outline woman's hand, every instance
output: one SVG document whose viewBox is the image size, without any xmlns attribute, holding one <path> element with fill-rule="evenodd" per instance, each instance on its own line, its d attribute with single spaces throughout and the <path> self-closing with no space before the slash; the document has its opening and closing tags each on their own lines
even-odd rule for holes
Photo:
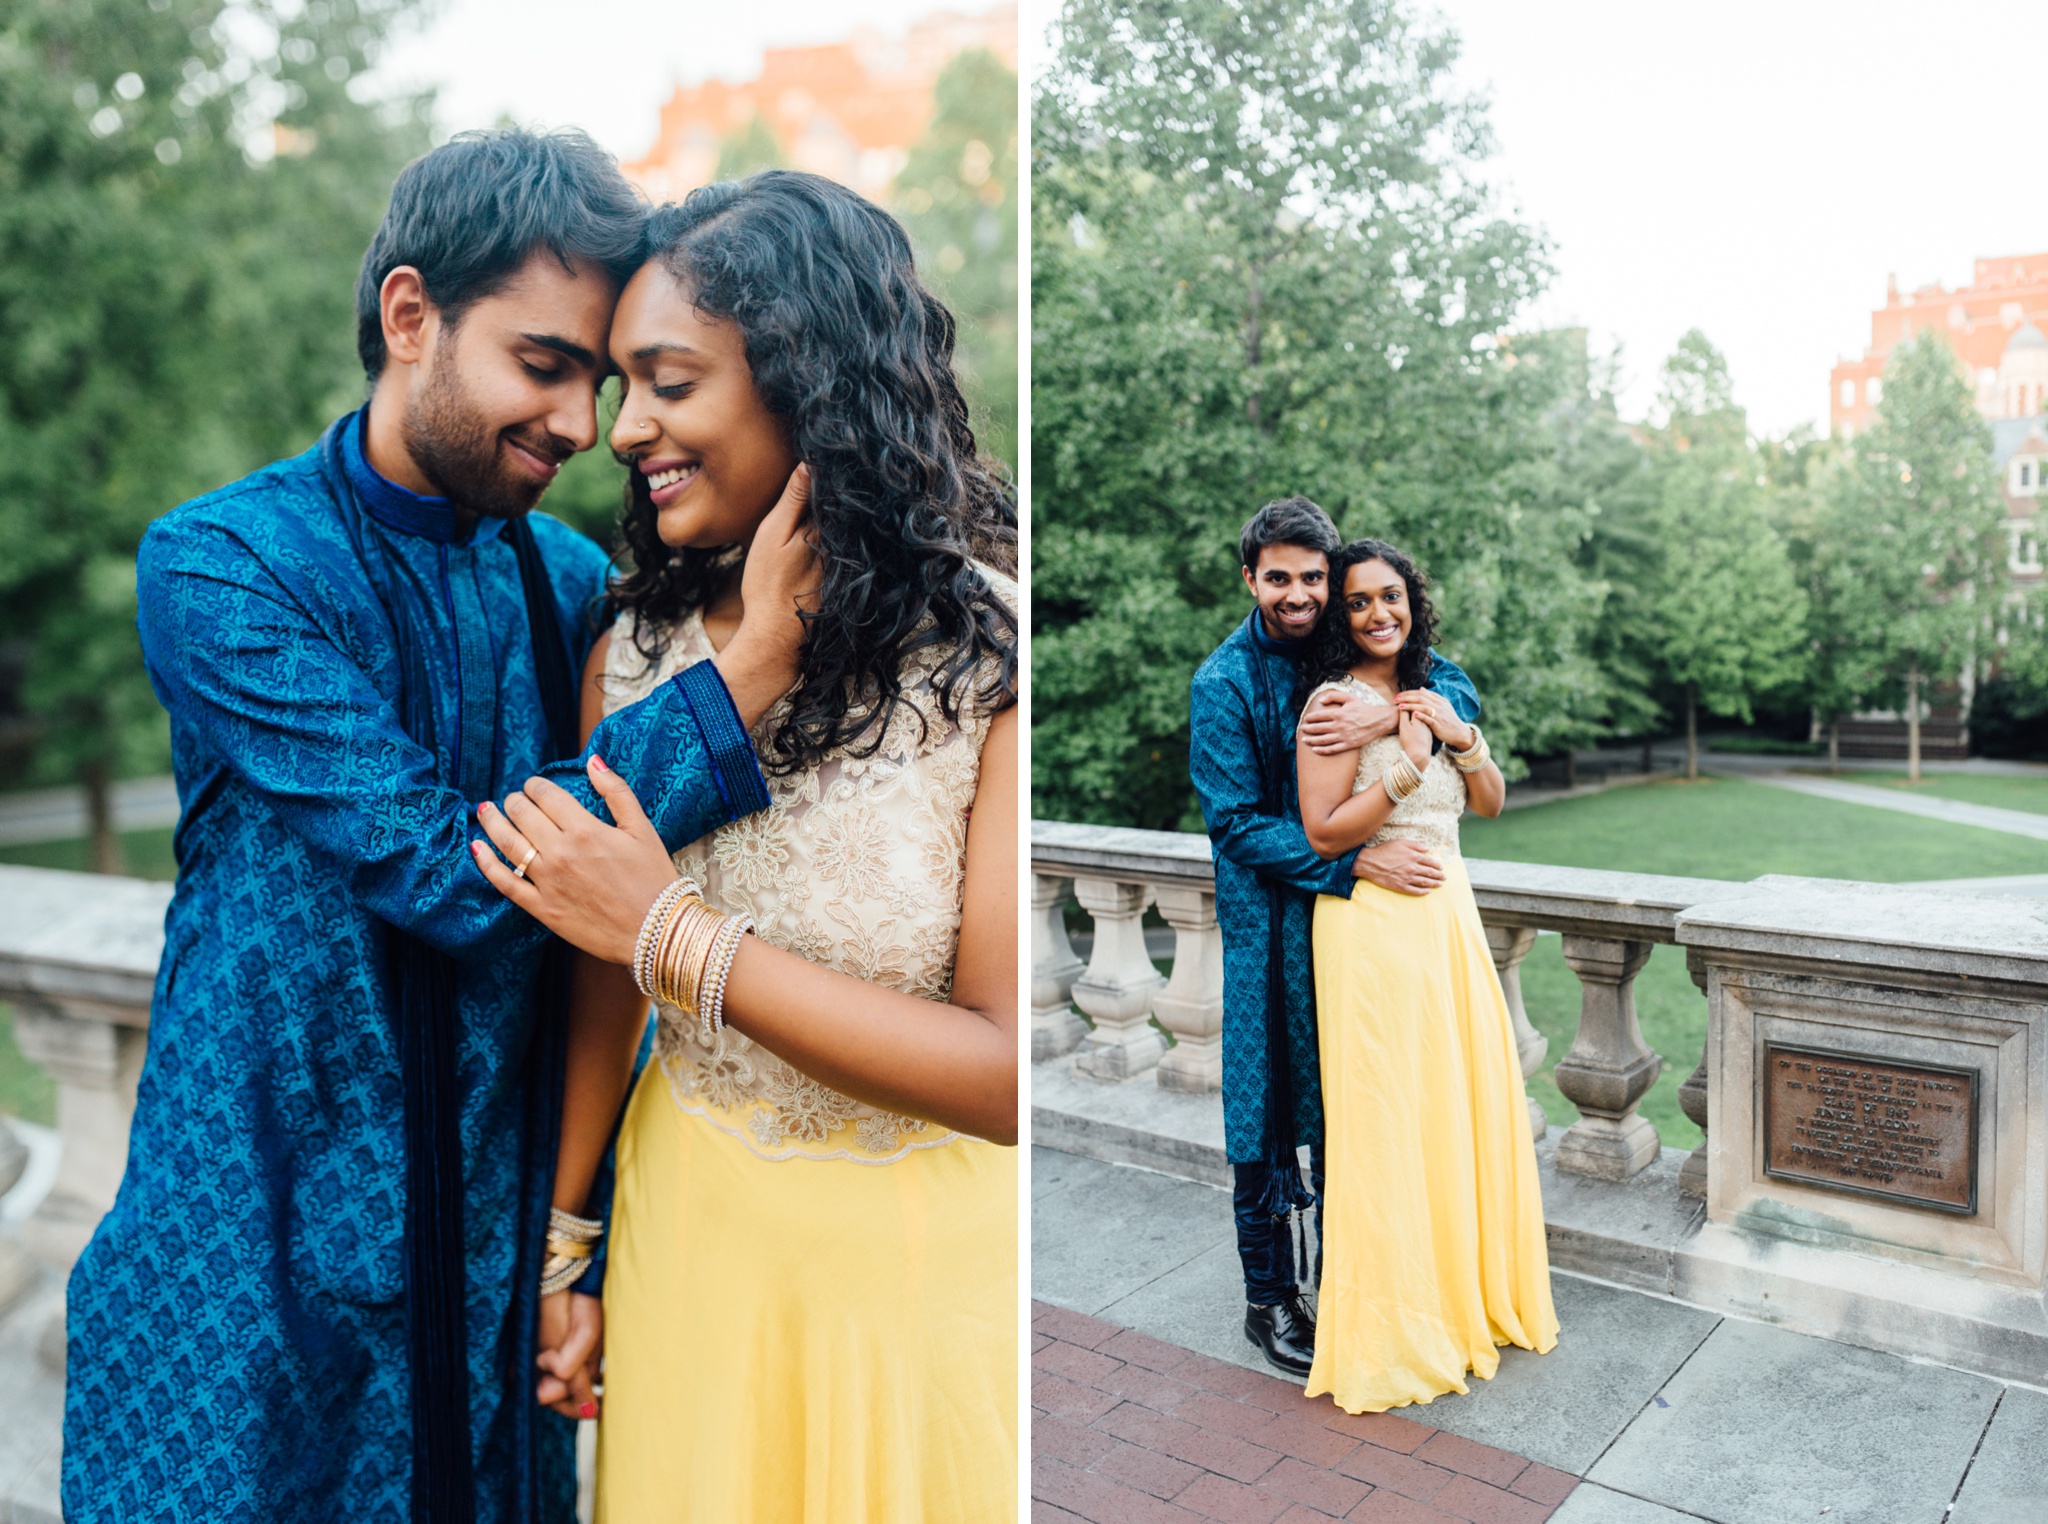
<svg viewBox="0 0 2048 1524">
<path fill-rule="evenodd" d="M 601 1299 L 567 1289 L 542 1296 L 539 1317 L 537 1366 L 544 1372 L 536 1391 L 537 1402 L 573 1419 L 593 1419 L 599 1415 L 595 1387 L 601 1354 L 603 1317 Z"/>
<path fill-rule="evenodd" d="M 486 801 L 477 811 L 481 823 L 504 861 L 482 842 L 471 842 L 480 869 L 500 892 L 565 940 L 605 962 L 629 967 L 643 920 L 657 895 L 677 877 L 670 856 L 629 787 L 595 755 L 587 765 L 588 777 L 619 825 L 607 826 L 561 787 L 536 776 L 500 810 Z M 531 860 L 523 877 L 514 875 L 513 865 L 527 863 Z"/>
<path fill-rule="evenodd" d="M 1467 750 L 1475 739 L 1473 726 L 1459 717 L 1448 700 L 1431 689 L 1402 690 L 1396 697 L 1396 702 L 1405 717 L 1411 715 L 1453 750 Z"/>
<path fill-rule="evenodd" d="M 1426 770 L 1431 762 L 1430 729 L 1420 716 L 1407 706 L 1402 706 L 1397 733 L 1401 746 L 1412 763 L 1419 769 Z"/>
<path fill-rule="evenodd" d="M 811 479 L 807 465 L 797 465 L 777 503 L 756 530 L 741 572 L 742 619 L 738 630 L 714 660 L 745 725 L 750 729 L 769 706 L 799 680 L 798 659 L 807 628 L 802 613 L 815 610 L 823 570 L 810 538 L 809 510 Z"/>
</svg>

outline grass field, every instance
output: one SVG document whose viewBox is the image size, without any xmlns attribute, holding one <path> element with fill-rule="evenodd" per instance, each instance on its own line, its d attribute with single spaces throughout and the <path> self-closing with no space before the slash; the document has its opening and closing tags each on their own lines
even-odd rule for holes
<svg viewBox="0 0 2048 1524">
<path fill-rule="evenodd" d="M 1774 873 L 1893 882 L 2048 872 L 2048 843 L 1807 796 L 1725 776 L 1699 781 L 1662 780 L 1512 811 L 1493 822 L 1468 816 L 1461 826 L 1464 848 L 1471 857 L 1736 880 Z M 1661 945 L 1635 983 L 1638 1017 L 1645 1040 L 1665 1058 L 1665 1071 L 1641 1107 L 1668 1147 L 1695 1148 L 1702 1135 L 1678 1108 L 1676 1090 L 1698 1062 L 1705 1034 L 1707 1003 L 1686 972 L 1682 948 Z M 1532 1023 L 1550 1039 L 1543 1069 L 1530 1081 L 1530 1091 L 1555 1124 L 1569 1124 L 1577 1114 L 1550 1077 L 1555 1063 L 1568 1049 L 1578 1021 L 1580 985 L 1563 961 L 1561 937 L 1541 935 L 1522 968 L 1524 998 Z M 1942 775 L 1922 791 L 2048 814 L 2048 780 Z M 1865 772 L 1852 781 L 1890 784 L 1893 775 Z"/>
<path fill-rule="evenodd" d="M 55 1084 L 23 1057 L 14 1039 L 12 1008 L 0 1002 L 0 1114 L 9 1114 L 46 1126 L 55 1125 Z"/>
<path fill-rule="evenodd" d="M 1493 821 L 1468 816 L 1461 825 L 1464 849 L 1471 857 L 1734 880 L 1774 873 L 1891 882 L 2048 873 L 2048 843 L 1817 798 L 1740 779 L 1710 776 L 1696 782 L 1668 779 L 1616 788 L 1594 795 L 1516 809 Z M 2032 780 L 1956 779 L 1968 783 Z"/>
</svg>

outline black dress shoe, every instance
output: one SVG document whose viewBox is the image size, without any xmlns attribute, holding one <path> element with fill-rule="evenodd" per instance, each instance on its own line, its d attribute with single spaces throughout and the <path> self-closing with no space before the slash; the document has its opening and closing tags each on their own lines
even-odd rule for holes
<svg viewBox="0 0 2048 1524">
<path fill-rule="evenodd" d="M 1299 1377 L 1306 1377 L 1312 1368 L 1314 1325 L 1306 1316 L 1299 1297 L 1292 1296 L 1275 1305 L 1247 1304 L 1244 1329 L 1247 1339 L 1260 1348 L 1268 1362 L 1281 1371 Z"/>
</svg>

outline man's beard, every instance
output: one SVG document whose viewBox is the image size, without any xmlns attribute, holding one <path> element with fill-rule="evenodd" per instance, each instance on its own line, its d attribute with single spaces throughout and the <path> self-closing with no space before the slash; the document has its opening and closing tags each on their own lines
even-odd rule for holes
<svg viewBox="0 0 2048 1524">
<path fill-rule="evenodd" d="M 453 350 L 439 355 L 418 398 L 409 404 L 401 421 L 402 438 L 413 461 L 427 481 L 458 507 L 482 517 L 509 519 L 531 512 L 548 486 L 517 469 L 500 448 L 498 431 L 471 406 L 458 378 Z M 549 433 L 536 440 L 521 437 L 519 443 L 543 458 L 562 462 L 575 452 L 572 445 Z"/>
</svg>

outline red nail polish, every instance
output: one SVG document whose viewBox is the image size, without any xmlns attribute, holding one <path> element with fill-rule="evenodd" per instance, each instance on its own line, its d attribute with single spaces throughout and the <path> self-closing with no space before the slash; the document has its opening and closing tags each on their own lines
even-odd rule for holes
<svg viewBox="0 0 2048 1524">
<path fill-rule="evenodd" d="M 596 1418 L 598 1413 L 597 1403 L 588 1401 L 580 1405 L 579 1414 L 581 1418 L 587 1420 Z"/>
<path fill-rule="evenodd" d="M 600 772 L 609 772 L 610 770 L 607 765 L 600 756 L 593 754 L 590 760 L 590 764 L 593 769 Z"/>
</svg>

